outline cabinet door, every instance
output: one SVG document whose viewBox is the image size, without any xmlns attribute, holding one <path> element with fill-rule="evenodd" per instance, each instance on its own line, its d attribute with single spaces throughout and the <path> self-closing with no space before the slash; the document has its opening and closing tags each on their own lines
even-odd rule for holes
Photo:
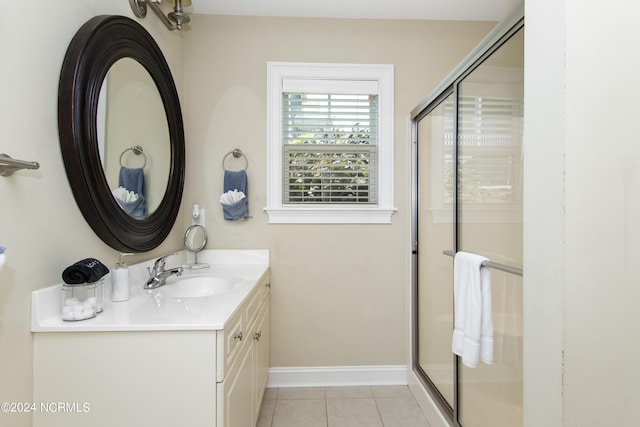
<svg viewBox="0 0 640 427">
<path fill-rule="evenodd" d="M 254 370 L 255 376 L 254 407 L 256 419 L 259 413 L 262 400 L 266 386 L 268 377 L 269 361 L 269 303 L 268 299 L 264 304 L 258 318 L 255 329 L 254 336 Z"/>
<path fill-rule="evenodd" d="M 238 356 L 244 343 L 243 338 L 247 334 L 242 310 L 240 310 L 228 320 L 227 325 L 223 331 L 218 332 L 217 337 L 218 352 L 217 365 L 217 383 L 222 381 L 228 376 L 227 372 Z"/>
<path fill-rule="evenodd" d="M 253 380 L 254 379 L 253 370 L 254 347 L 251 342 L 244 343 L 238 357 L 224 381 L 218 384 L 218 427 L 254 427 L 257 419 L 252 409 L 254 385 Z"/>
</svg>

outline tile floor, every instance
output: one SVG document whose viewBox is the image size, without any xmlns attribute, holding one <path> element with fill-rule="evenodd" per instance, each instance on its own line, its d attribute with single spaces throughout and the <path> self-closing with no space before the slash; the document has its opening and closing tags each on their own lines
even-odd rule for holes
<svg viewBox="0 0 640 427">
<path fill-rule="evenodd" d="M 429 427 L 429 424 L 419 408 L 407 386 L 366 386 L 364 387 L 321 387 L 299 388 L 270 388 L 266 390 L 261 409 L 257 427 L 416 427 Z"/>
</svg>

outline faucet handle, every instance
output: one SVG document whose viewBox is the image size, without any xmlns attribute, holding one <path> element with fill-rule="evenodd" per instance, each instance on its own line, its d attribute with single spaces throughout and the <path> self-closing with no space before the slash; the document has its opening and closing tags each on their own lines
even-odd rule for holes
<svg viewBox="0 0 640 427">
<path fill-rule="evenodd" d="M 154 265 L 157 266 L 164 268 L 167 258 L 168 258 L 173 255 L 177 255 L 179 253 L 177 252 L 175 253 L 169 254 L 161 257 L 156 260 Z"/>
<path fill-rule="evenodd" d="M 161 257 L 157 259 L 154 263 L 152 268 L 148 267 L 147 266 L 147 270 L 149 273 L 150 277 L 153 277 L 162 272 L 165 270 L 165 265 L 167 258 L 173 255 L 177 255 L 179 253 L 177 252 L 175 253 L 169 254 Z"/>
</svg>

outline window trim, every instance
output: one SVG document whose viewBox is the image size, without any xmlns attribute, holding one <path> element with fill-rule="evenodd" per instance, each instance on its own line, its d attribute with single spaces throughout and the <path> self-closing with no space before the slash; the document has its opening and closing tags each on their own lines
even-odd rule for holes
<svg viewBox="0 0 640 427">
<path fill-rule="evenodd" d="M 270 223 L 391 223 L 391 217 L 397 209 L 393 207 L 394 165 L 394 65 L 384 64 L 348 64 L 267 62 L 267 205 L 264 209 L 268 215 Z M 282 190 L 283 165 L 282 160 L 283 151 L 282 136 L 282 101 L 283 83 L 284 79 L 295 79 L 376 81 L 378 85 L 379 107 L 378 175 L 378 204 L 371 206 L 345 205 L 283 205 Z"/>
</svg>

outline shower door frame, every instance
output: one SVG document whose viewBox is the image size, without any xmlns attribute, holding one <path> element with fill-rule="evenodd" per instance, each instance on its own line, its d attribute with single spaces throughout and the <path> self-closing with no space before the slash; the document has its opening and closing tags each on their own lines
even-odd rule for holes
<svg viewBox="0 0 640 427">
<path fill-rule="evenodd" d="M 418 252 L 419 248 L 418 233 L 419 184 L 418 133 L 419 121 L 427 116 L 453 93 L 454 99 L 454 112 L 453 123 L 455 144 L 453 154 L 454 201 L 453 212 L 453 249 L 454 253 L 458 250 L 459 242 L 458 155 L 458 89 L 461 82 L 514 35 L 524 27 L 524 6 L 522 3 L 513 13 L 494 28 L 440 84 L 437 88 L 411 111 L 412 175 L 412 257 L 412 284 L 411 295 L 412 317 L 411 321 L 412 327 L 411 360 L 412 369 L 429 395 L 453 427 L 463 427 L 459 422 L 459 368 L 458 357 L 452 353 L 453 374 L 453 406 L 452 408 L 420 365 L 419 360 L 418 290 Z"/>
</svg>

